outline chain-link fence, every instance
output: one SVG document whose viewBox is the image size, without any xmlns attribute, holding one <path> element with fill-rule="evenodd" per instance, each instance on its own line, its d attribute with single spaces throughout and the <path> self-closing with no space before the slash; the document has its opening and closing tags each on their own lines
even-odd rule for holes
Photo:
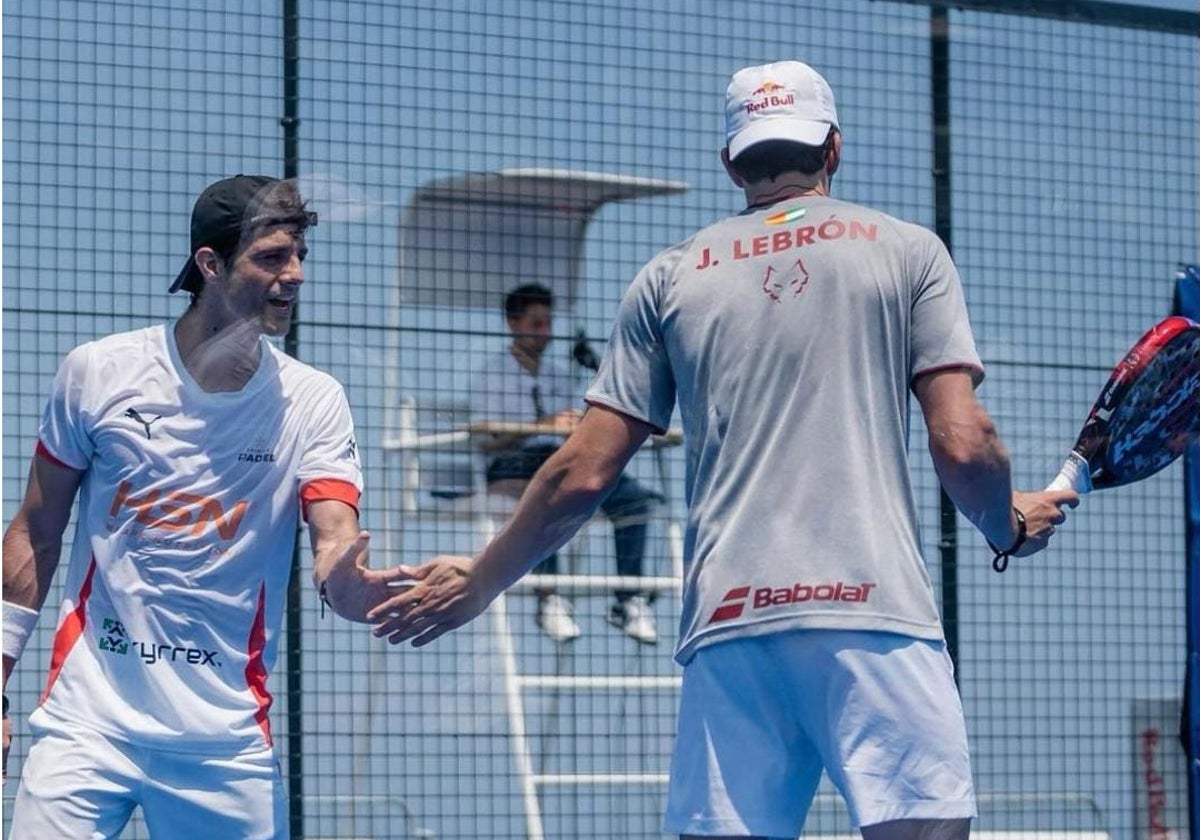
<svg viewBox="0 0 1200 840">
<path fill-rule="evenodd" d="M 317 213 L 297 329 L 288 348 L 346 385 L 367 480 L 361 519 L 375 536 L 373 564 L 415 563 L 437 552 L 473 550 L 512 505 L 481 489 L 481 455 L 465 428 L 485 365 L 510 345 L 503 295 L 521 283 L 540 283 L 556 293 L 548 354 L 577 401 L 590 376 L 585 349 L 600 353 L 619 299 L 638 268 L 658 251 L 742 206 L 721 167 L 724 84 L 741 65 L 795 57 L 819 67 L 836 92 L 846 147 L 834 194 L 935 229 L 953 246 L 988 378 L 980 393 L 1011 450 L 1018 484 L 1041 487 L 1055 472 L 1111 365 L 1170 306 L 1175 264 L 1198 258 L 1197 15 L 1100 3 L 931 5 L 899 2 L 458 2 L 336 0 L 265 7 L 229 2 L 72 2 L 10 3 L 4 8 L 4 520 L 19 504 L 47 387 L 64 352 L 82 341 L 178 317 L 186 304 L 165 292 L 187 252 L 190 205 L 206 183 L 241 171 L 298 176 Z M 642 563 L 660 642 L 641 644 L 608 622 L 612 588 L 586 579 L 616 574 L 611 524 L 600 518 L 558 559 L 581 637 L 567 646 L 549 641 L 536 622 L 537 599 L 525 588 L 467 628 L 423 651 L 385 647 L 360 626 L 320 615 L 301 551 L 300 594 L 270 687 L 296 836 L 312 838 L 658 836 L 679 674 L 670 654 L 675 636 L 683 457 L 671 437 L 637 455 L 629 474 L 666 498 L 650 518 Z M 1089 497 L 1051 551 L 996 577 L 985 544 L 967 524 L 941 525 L 938 485 L 915 417 L 912 437 L 928 561 L 955 649 L 980 799 L 979 830 L 1145 836 L 1150 795 L 1182 809 L 1173 734 L 1183 676 L 1182 480 L 1179 465 L 1143 484 Z M 9 773 L 19 774 L 29 735 L 23 722 L 44 684 L 60 585 L 10 686 L 17 736 Z M 832 788 L 824 787 L 808 824 L 809 835 L 849 830 Z"/>
</svg>

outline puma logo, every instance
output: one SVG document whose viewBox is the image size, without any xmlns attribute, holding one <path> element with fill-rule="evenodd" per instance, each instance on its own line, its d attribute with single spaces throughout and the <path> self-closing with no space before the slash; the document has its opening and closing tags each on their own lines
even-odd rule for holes
<svg viewBox="0 0 1200 840">
<path fill-rule="evenodd" d="M 161 419 L 162 415 L 158 415 L 148 421 L 144 419 L 138 411 L 133 408 L 126 409 L 125 416 L 133 419 L 144 427 L 147 439 L 151 439 L 151 425 L 159 419 Z"/>
</svg>

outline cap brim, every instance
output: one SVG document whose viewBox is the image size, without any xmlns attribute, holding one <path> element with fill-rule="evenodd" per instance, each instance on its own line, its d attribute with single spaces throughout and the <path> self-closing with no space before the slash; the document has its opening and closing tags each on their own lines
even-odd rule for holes
<svg viewBox="0 0 1200 840">
<path fill-rule="evenodd" d="M 729 156 L 731 160 L 752 145 L 769 140 L 784 140 L 811 146 L 820 146 L 824 144 L 832 125 L 826 122 L 798 119 L 780 116 L 772 118 L 761 118 L 739 132 L 728 142 Z"/>
<path fill-rule="evenodd" d="M 189 257 L 187 261 L 172 284 L 169 288 L 169 293 L 174 293 L 182 289 L 191 292 L 197 292 L 202 284 L 202 279 L 193 257 Z"/>
</svg>

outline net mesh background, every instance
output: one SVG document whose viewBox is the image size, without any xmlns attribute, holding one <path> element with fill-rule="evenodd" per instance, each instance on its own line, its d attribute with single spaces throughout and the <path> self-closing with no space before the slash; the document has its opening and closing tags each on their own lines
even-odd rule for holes
<svg viewBox="0 0 1200 840">
<path fill-rule="evenodd" d="M 459 0 L 298 3 L 299 175 L 321 222 L 311 233 L 296 338 L 298 356 L 346 385 L 367 480 L 361 519 L 374 535 L 372 565 L 416 564 L 436 553 L 473 551 L 504 516 L 469 493 L 480 459 L 461 439 L 476 371 L 510 341 L 501 307 L 504 288 L 537 281 L 559 292 L 548 358 L 569 369 L 581 396 L 591 374 L 570 359 L 580 333 L 601 353 L 618 301 L 639 267 L 655 253 L 743 206 L 720 166 L 725 82 L 740 66 L 794 56 L 819 68 L 834 88 L 846 146 L 833 194 L 932 228 L 936 224 L 930 7 L 902 2 L 465 2 Z M 1112 365 L 1170 306 L 1175 266 L 1198 257 L 1196 33 L 1170 31 L 1176 18 L 1148 6 L 1135 27 L 951 9 L 943 14 L 949 51 L 950 237 L 988 377 L 980 392 L 1011 452 L 1018 485 L 1039 488 L 1054 475 Z M 236 172 L 284 174 L 284 26 L 281 12 L 234 2 L 63 2 L 6 5 L 3 16 L 3 510 L 6 523 L 18 508 L 48 386 L 65 351 L 93 338 L 177 318 L 188 302 L 165 291 L 187 255 L 190 206 L 204 185 Z M 654 601 L 660 644 L 640 646 L 604 620 L 612 594 L 603 588 L 570 593 L 583 636 L 564 649 L 541 635 L 528 589 L 426 650 L 387 646 L 341 618 L 320 615 L 307 549 L 301 552 L 299 629 L 284 639 L 270 684 L 280 760 L 292 794 L 293 836 L 314 838 L 659 836 L 680 669 L 670 659 L 680 609 L 669 586 Z M 1149 481 L 1089 496 L 1049 552 L 994 575 L 984 540 L 960 518 L 954 627 L 983 830 L 1089 832 L 1141 838 L 1148 762 L 1182 785 L 1182 758 L 1173 751 L 1184 662 L 1182 465 Z M 501 205 L 481 232 L 487 195 L 416 212 L 432 185 L 516 169 L 643 185 L 636 196 L 550 212 L 562 224 L 531 246 L 523 209 Z M 645 574 L 672 577 L 683 500 L 681 447 L 639 452 L 628 472 L 669 497 L 650 521 Z M 62 587 L 57 583 L 8 693 L 15 711 L 14 780 L 30 740 L 25 718 L 42 689 Z M 929 573 L 941 593 L 939 491 L 915 405 L 911 441 Z M 615 575 L 611 524 L 599 517 L 561 555 L 563 569 L 582 576 Z M 824 781 L 805 833 L 818 836 L 851 831 L 835 791 Z M 612 677 L 580 686 L 514 686 L 514 676 Z M 441 432 L 458 442 L 415 449 L 413 438 Z M 1146 727 L 1160 726 L 1161 742 L 1147 753 Z M 136 816 L 123 837 L 148 836 Z M 17 784 L 5 786 L 6 815 Z"/>
</svg>

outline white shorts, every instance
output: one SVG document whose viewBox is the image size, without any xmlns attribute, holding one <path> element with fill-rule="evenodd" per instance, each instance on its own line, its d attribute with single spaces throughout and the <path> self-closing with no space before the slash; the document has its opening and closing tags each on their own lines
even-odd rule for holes
<svg viewBox="0 0 1200 840">
<path fill-rule="evenodd" d="M 726 641 L 699 649 L 684 670 L 677 732 L 664 825 L 668 834 L 749 835 L 792 839 L 800 834 L 823 768 L 846 800 L 855 828 L 900 819 L 961 819 L 975 817 L 975 803 L 962 707 L 944 643 L 879 632 L 804 630 Z"/>
<path fill-rule="evenodd" d="M 13 807 L 10 840 L 43 840 L 47 837 L 105 839 L 118 837 L 137 806 L 141 807 L 150 837 L 169 837 L 175 840 L 213 840 L 217 838 L 244 838 L 248 840 L 285 840 L 289 837 L 286 795 L 274 753 L 268 749 L 259 753 L 222 757 L 155 750 L 116 741 L 92 731 L 35 730 Z"/>
</svg>

